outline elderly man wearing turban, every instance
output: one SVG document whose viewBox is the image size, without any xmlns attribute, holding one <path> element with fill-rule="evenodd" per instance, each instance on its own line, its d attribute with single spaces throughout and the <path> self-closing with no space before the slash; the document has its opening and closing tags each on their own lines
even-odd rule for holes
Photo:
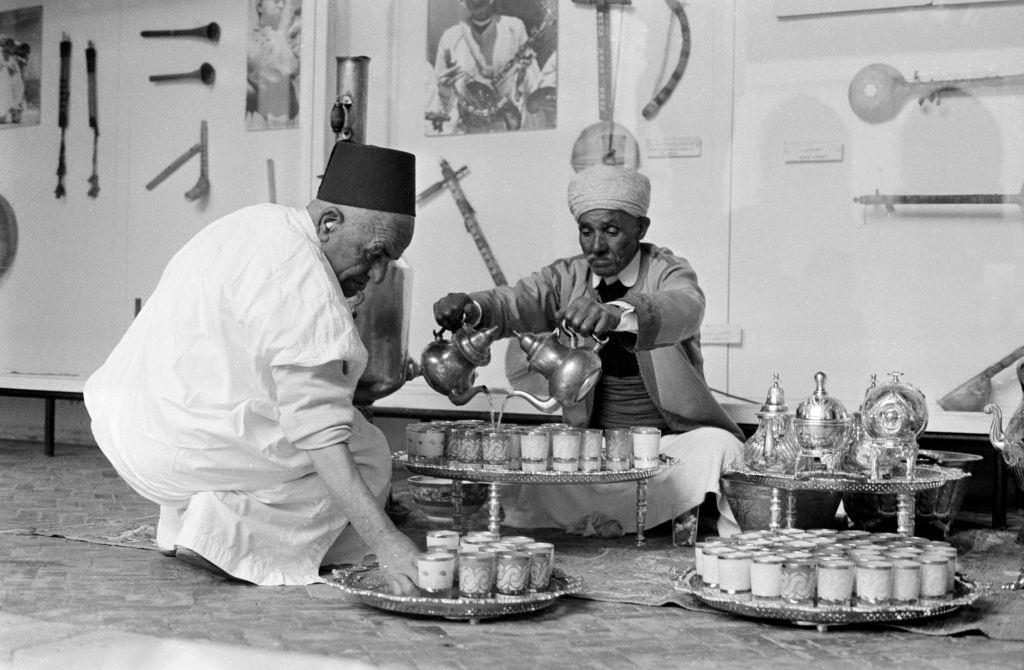
<svg viewBox="0 0 1024 670">
<path fill-rule="evenodd" d="M 105 363 L 87 380 L 84 396 L 96 440 L 119 474 L 140 494 L 160 505 L 156 544 L 167 553 L 224 575 L 261 585 L 296 585 L 317 582 L 321 564 L 359 561 L 375 552 L 385 580 L 396 593 L 412 593 L 416 578 L 416 544 L 396 529 L 383 510 L 391 479 L 390 451 L 382 432 L 365 420 L 353 405 L 354 390 L 368 359 L 346 301 L 372 281 L 383 280 L 390 260 L 398 258 L 412 240 L 415 207 L 414 156 L 390 149 L 342 142 L 335 145 L 317 195 L 305 208 L 265 204 L 243 208 L 206 226 L 171 258 L 154 292 Z"/>
<path fill-rule="evenodd" d="M 603 375 L 591 394 L 579 405 L 563 407 L 563 419 L 571 425 L 601 428 L 652 426 L 662 429 L 661 452 L 680 459 L 683 464 L 650 480 L 647 519 L 651 525 L 668 521 L 697 507 L 708 493 L 718 493 L 721 470 L 740 457 L 743 433 L 716 401 L 705 383 L 699 334 L 706 301 L 690 263 L 665 248 L 643 241 L 649 227 L 650 182 L 635 170 L 599 165 L 577 172 L 568 186 L 568 205 L 578 226 L 581 255 L 555 261 L 515 284 L 469 294 L 451 293 L 434 304 L 436 322 L 450 330 L 465 322 L 483 327 L 498 326 L 498 336 L 509 337 L 514 331 L 539 332 L 555 330 L 562 322 L 583 335 L 610 338 L 600 353 Z M 625 532 L 636 532 L 636 486 L 627 484 L 568 487 L 535 486 L 509 487 L 503 501 L 506 525 L 520 527 L 562 527 L 573 531 L 589 520 L 616 521 Z M 718 532 L 725 536 L 739 530 L 723 496 L 718 497 Z M 507 370 L 513 386 L 531 388 L 529 374 Z"/>
</svg>

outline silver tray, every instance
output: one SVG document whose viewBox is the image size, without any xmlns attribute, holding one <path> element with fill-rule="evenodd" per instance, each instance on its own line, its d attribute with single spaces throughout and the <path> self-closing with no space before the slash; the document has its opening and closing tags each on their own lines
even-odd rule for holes
<svg viewBox="0 0 1024 670">
<path fill-rule="evenodd" d="M 861 604 L 835 608 L 799 605 L 778 601 L 741 600 L 717 590 L 705 587 L 694 569 L 690 569 L 671 577 L 676 590 L 693 595 L 704 604 L 719 610 L 752 618 L 780 620 L 804 626 L 815 626 L 821 631 L 830 626 L 842 625 L 905 622 L 948 614 L 972 603 L 990 590 L 989 585 L 971 581 L 961 575 L 956 576 L 954 598 L 943 600 L 924 600 L 914 604 L 884 605 L 873 606 Z"/>
<path fill-rule="evenodd" d="M 383 610 L 408 614 L 440 617 L 477 623 L 480 619 L 491 618 L 537 611 L 552 606 L 560 596 L 574 594 L 582 591 L 582 578 L 568 576 L 558 568 L 552 569 L 551 586 L 547 591 L 533 591 L 521 596 L 508 596 L 500 595 L 485 599 L 444 598 L 394 595 L 385 587 L 377 566 L 355 566 L 347 568 L 333 570 L 327 579 L 327 583 L 355 596 L 363 603 Z"/>
<path fill-rule="evenodd" d="M 808 490 L 883 494 L 888 493 L 909 493 L 938 488 L 947 482 L 970 476 L 964 470 L 929 466 L 919 466 L 914 469 L 914 479 L 893 477 L 877 481 L 872 481 L 863 476 L 850 473 L 805 472 L 797 475 L 742 469 L 734 469 L 723 473 L 722 477 L 786 490 Z"/>
<path fill-rule="evenodd" d="M 677 465 L 679 461 L 664 454 L 660 455 L 660 465 L 650 468 L 635 468 L 622 471 L 568 472 L 547 471 L 541 472 L 524 472 L 520 470 L 485 470 L 425 464 L 411 461 L 407 452 L 396 452 L 393 457 L 395 463 L 402 465 L 415 474 L 469 481 L 527 484 L 613 483 L 648 479 Z"/>
</svg>

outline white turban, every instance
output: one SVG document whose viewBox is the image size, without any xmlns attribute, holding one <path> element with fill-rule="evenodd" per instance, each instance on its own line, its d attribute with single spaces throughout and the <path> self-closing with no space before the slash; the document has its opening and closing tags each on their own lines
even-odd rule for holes
<svg viewBox="0 0 1024 670">
<path fill-rule="evenodd" d="M 646 176 L 632 169 L 603 165 L 594 165 L 579 172 L 573 177 L 568 186 L 568 204 L 573 217 L 577 219 L 586 212 L 595 209 L 621 210 L 637 217 L 646 216 L 650 201 L 650 181 Z"/>
</svg>

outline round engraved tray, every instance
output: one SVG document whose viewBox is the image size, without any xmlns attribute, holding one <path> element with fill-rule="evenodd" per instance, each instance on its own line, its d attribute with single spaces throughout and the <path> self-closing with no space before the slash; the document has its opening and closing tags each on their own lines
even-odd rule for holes
<svg viewBox="0 0 1024 670">
<path fill-rule="evenodd" d="M 660 455 L 660 465 L 650 468 L 635 468 L 621 471 L 569 472 L 552 471 L 534 472 L 526 472 L 519 470 L 490 470 L 431 465 L 410 461 L 408 452 L 395 452 L 393 461 L 404 466 L 413 473 L 436 477 L 482 482 L 496 482 L 525 484 L 613 483 L 648 479 L 675 466 L 679 461 L 664 454 Z"/>
<path fill-rule="evenodd" d="M 547 591 L 532 591 L 520 596 L 499 595 L 484 599 L 446 598 L 393 595 L 384 584 L 377 566 L 354 566 L 347 568 L 333 570 L 327 579 L 327 583 L 355 596 L 363 603 L 383 610 L 408 614 L 442 617 L 447 619 L 466 620 L 476 624 L 480 619 L 498 617 L 537 611 L 552 606 L 560 596 L 578 593 L 582 590 L 583 579 L 569 576 L 556 567 L 552 571 L 550 587 Z"/>
<path fill-rule="evenodd" d="M 825 630 L 828 626 L 841 625 L 904 622 L 948 614 L 972 603 L 990 590 L 989 585 L 972 581 L 958 573 L 955 583 L 954 597 L 943 600 L 923 600 L 913 604 L 867 605 L 858 603 L 845 607 L 822 607 L 794 604 L 781 601 L 767 601 L 743 600 L 704 586 L 694 569 L 690 569 L 671 577 L 676 590 L 692 595 L 705 604 L 718 610 L 753 618 L 780 620 L 804 626 L 815 626 L 820 630 Z"/>
<path fill-rule="evenodd" d="M 900 477 L 891 477 L 878 480 L 870 480 L 866 476 L 853 473 L 816 471 L 802 472 L 796 475 L 779 472 L 770 472 L 738 468 L 723 473 L 723 477 L 786 490 L 808 490 L 883 494 L 888 493 L 909 493 L 938 488 L 947 482 L 969 476 L 968 472 L 955 468 L 945 468 L 930 466 L 919 466 L 914 468 L 914 478 Z"/>
</svg>

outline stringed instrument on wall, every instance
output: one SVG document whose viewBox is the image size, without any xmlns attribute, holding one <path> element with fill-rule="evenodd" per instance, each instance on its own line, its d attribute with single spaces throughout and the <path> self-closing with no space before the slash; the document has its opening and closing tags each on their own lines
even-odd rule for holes
<svg viewBox="0 0 1024 670">
<path fill-rule="evenodd" d="M 611 45 L 609 25 L 610 5 L 630 5 L 632 0 L 573 0 L 576 4 L 595 5 L 597 14 L 597 44 L 599 100 L 599 121 L 584 129 L 573 147 L 571 162 L 573 169 L 578 172 L 590 166 L 601 164 L 635 169 L 639 167 L 639 145 L 632 133 L 624 126 L 614 121 L 614 94 L 612 90 Z"/>
</svg>

